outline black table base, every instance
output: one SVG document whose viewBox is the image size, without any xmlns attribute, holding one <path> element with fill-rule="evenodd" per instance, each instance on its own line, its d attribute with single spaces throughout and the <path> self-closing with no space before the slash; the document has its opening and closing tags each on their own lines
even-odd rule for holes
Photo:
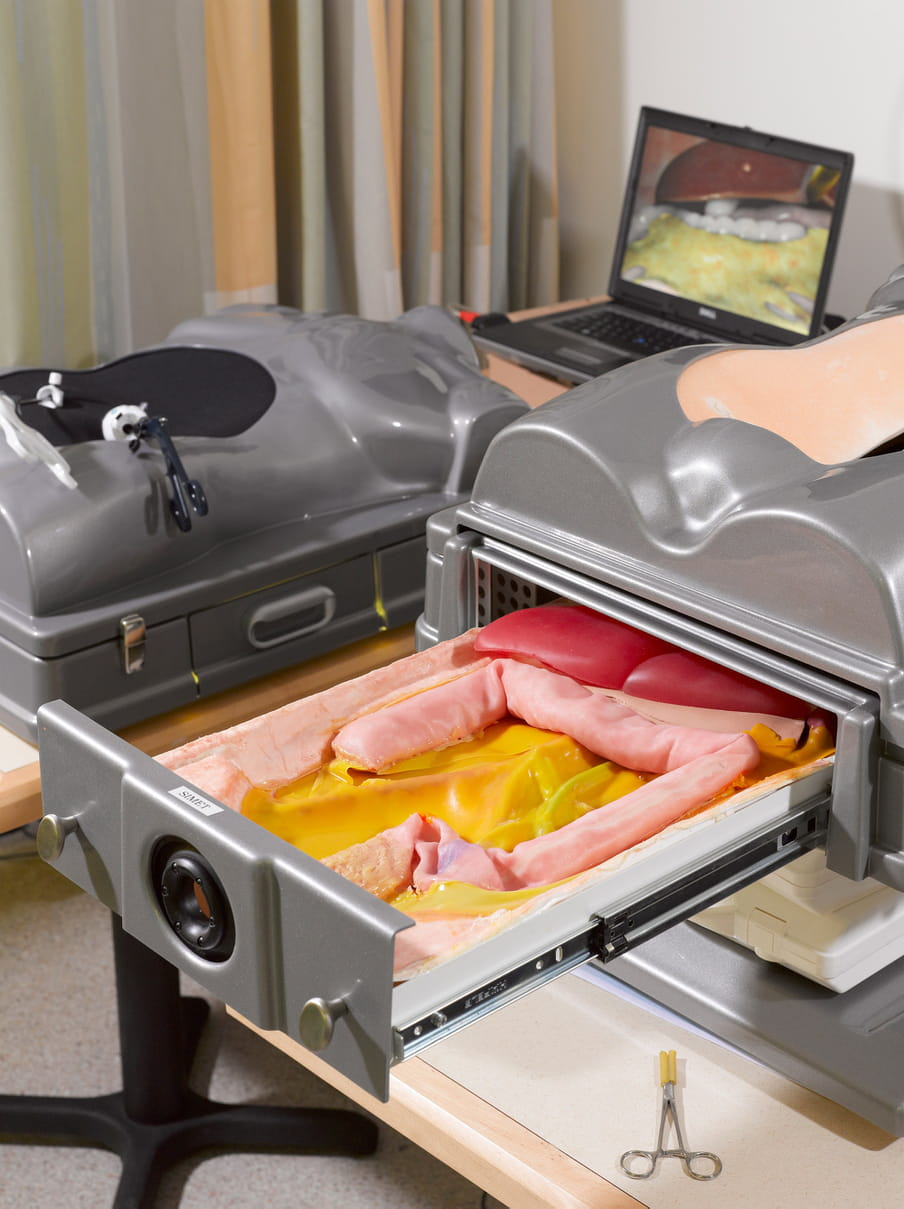
<svg viewBox="0 0 904 1209">
<path fill-rule="evenodd" d="M 123 1165 L 113 1209 L 152 1209 L 162 1176 L 174 1162 L 204 1150 L 286 1151 L 357 1156 L 373 1153 L 377 1143 L 377 1125 L 357 1112 L 340 1109 L 230 1105 L 209 1100 L 188 1088 L 188 1076 L 208 1011 L 205 1000 L 180 996 L 178 970 L 124 931 L 118 914 L 112 915 L 123 1090 L 93 1098 L 0 1095 L 0 1133 L 8 1142 L 25 1140 L 43 1145 L 85 1143 L 117 1152 Z"/>
</svg>

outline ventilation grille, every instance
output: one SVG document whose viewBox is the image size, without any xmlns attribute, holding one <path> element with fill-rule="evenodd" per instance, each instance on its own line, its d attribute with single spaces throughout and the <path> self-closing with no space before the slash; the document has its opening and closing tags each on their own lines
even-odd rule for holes
<svg viewBox="0 0 904 1209">
<path fill-rule="evenodd" d="M 542 603 L 541 594 L 544 599 L 549 596 L 530 581 L 499 570 L 478 560 L 476 564 L 476 624 L 482 626 L 503 615 Z"/>
</svg>

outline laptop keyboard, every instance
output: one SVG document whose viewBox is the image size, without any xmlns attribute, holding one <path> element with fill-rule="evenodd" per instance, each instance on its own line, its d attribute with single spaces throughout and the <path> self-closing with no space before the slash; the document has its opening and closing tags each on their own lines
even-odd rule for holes
<svg viewBox="0 0 904 1209">
<path fill-rule="evenodd" d="M 697 337 L 653 325 L 608 309 L 551 320 L 551 326 L 577 333 L 627 352 L 647 355 L 685 346 L 711 342 L 712 338 Z"/>
</svg>

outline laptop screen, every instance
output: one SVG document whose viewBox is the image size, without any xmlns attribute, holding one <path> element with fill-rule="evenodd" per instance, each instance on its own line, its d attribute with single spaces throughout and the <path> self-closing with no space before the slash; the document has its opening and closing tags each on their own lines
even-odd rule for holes
<svg viewBox="0 0 904 1209">
<path fill-rule="evenodd" d="M 792 344 L 819 334 L 853 161 L 851 154 L 644 107 L 641 114 L 614 259 L 610 295 L 713 331 L 714 335 Z"/>
</svg>

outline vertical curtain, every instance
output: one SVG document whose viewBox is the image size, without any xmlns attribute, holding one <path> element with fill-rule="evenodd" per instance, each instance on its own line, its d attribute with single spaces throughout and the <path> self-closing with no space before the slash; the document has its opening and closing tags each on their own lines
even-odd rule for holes
<svg viewBox="0 0 904 1209">
<path fill-rule="evenodd" d="M 85 366 L 158 342 L 178 321 L 242 300 L 389 318 L 422 303 L 463 303 L 476 309 L 509 309 L 557 297 L 558 250 L 551 0 L 153 0 L 0 0 L 0 265 L 0 365 Z"/>
<path fill-rule="evenodd" d="M 558 295 L 558 234 L 551 0 L 276 0 L 273 6 L 279 281 L 280 300 L 307 310 L 340 309 L 386 319 L 413 305 L 461 302 L 477 310 L 512 309 L 554 300 Z"/>
<path fill-rule="evenodd" d="M 0 163 L 0 263 L 4 267 L 0 304 L 0 364 L 79 367 L 160 341 L 180 320 L 237 300 L 275 301 L 276 281 L 269 6 L 266 0 L 13 0 L 0 0 Z"/>
</svg>

